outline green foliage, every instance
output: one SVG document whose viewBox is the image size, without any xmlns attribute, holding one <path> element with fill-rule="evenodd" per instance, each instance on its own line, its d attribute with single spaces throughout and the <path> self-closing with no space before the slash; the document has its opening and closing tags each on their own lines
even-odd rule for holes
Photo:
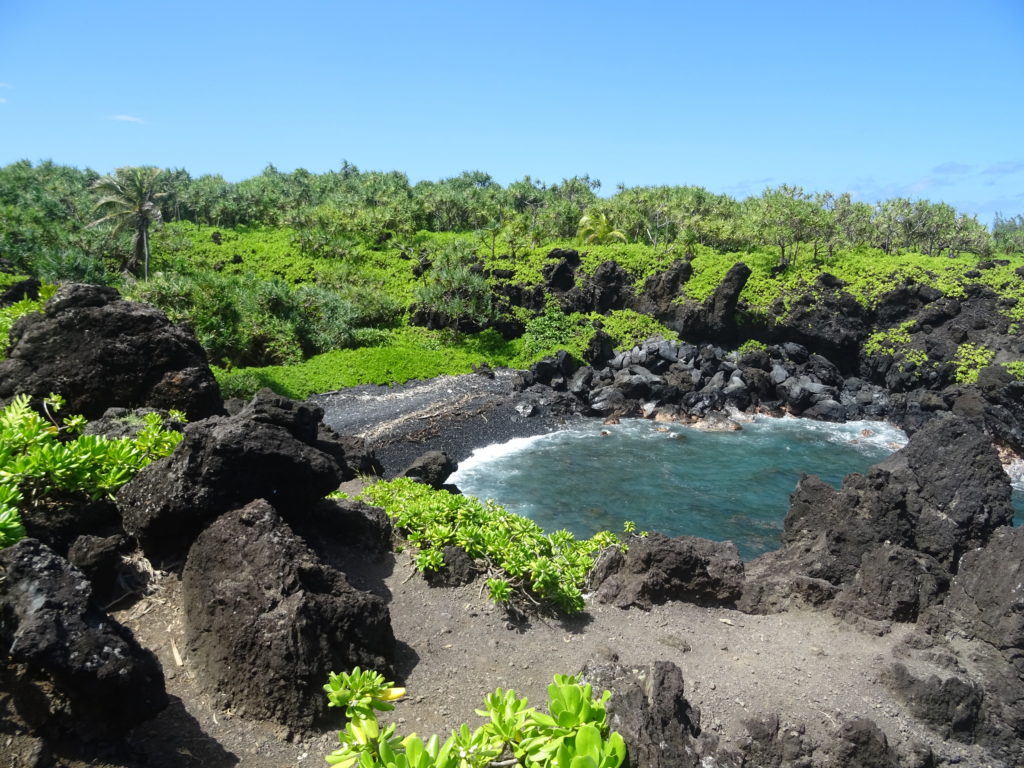
<svg viewBox="0 0 1024 768">
<path fill-rule="evenodd" d="M 605 531 L 588 540 L 578 540 L 565 530 L 546 534 L 535 522 L 509 512 L 496 503 L 434 490 L 405 477 L 390 482 L 373 484 L 364 491 L 362 498 L 384 509 L 415 550 L 414 559 L 418 568 L 428 571 L 443 564 L 441 552 L 445 546 L 455 545 L 464 549 L 470 557 L 482 560 L 491 579 L 488 583 L 492 599 L 506 602 L 513 592 L 521 598 L 539 605 L 550 605 L 569 613 L 583 609 L 582 588 L 596 553 L 607 546 L 618 545 L 617 537 Z"/>
<path fill-rule="evenodd" d="M 0 414 L 0 547 L 12 544 L 25 534 L 20 522 L 19 509 L 40 506 L 49 507 L 113 497 L 116 491 L 142 468 L 154 460 L 170 453 L 181 439 L 181 433 L 164 428 L 160 415 L 154 413 L 144 416 L 142 428 L 135 438 L 110 439 L 81 433 L 86 421 L 78 415 L 59 420 L 55 416 L 64 400 L 53 394 L 44 403 L 48 419 L 31 409 L 28 395 L 18 395 Z M 173 414 L 175 419 L 183 421 L 181 414 Z"/>
<path fill-rule="evenodd" d="M 969 384 L 976 383 L 981 369 L 991 363 L 995 353 L 986 347 L 969 343 L 960 344 L 953 358 L 953 362 L 955 366 L 955 378 L 958 383 Z"/>
<path fill-rule="evenodd" d="M 1018 381 L 1024 381 L 1024 361 L 1013 361 L 1002 363 L 1003 367 Z"/>
<path fill-rule="evenodd" d="M 657 336 L 673 340 L 678 338 L 677 334 L 666 327 L 649 315 L 644 315 L 627 309 L 613 311 L 606 316 L 602 316 L 595 314 L 590 315 L 592 320 L 600 320 L 603 326 L 603 330 L 612 338 L 613 346 L 617 349 L 628 349 L 652 337 Z"/>
<path fill-rule="evenodd" d="M 29 313 L 42 311 L 44 304 L 53 294 L 57 290 L 55 285 L 43 285 L 38 299 L 23 299 L 4 307 L 0 307 L 0 359 L 3 359 L 6 355 L 10 331 L 17 319 Z"/>
<path fill-rule="evenodd" d="M 302 399 L 310 395 L 362 384 L 399 384 L 414 379 L 425 379 L 440 375 L 454 375 L 472 372 L 473 367 L 486 363 L 494 367 L 511 365 L 517 354 L 518 343 L 506 342 L 493 330 L 454 337 L 449 333 L 418 328 L 405 328 L 374 333 L 372 338 L 362 333 L 361 340 L 367 344 L 359 348 L 334 351 L 316 356 L 295 365 L 241 368 L 232 370 L 213 369 L 225 397 L 250 397 L 261 387 L 268 387 L 285 396 Z"/>
<path fill-rule="evenodd" d="M 479 270 L 479 263 L 471 244 L 465 241 L 453 241 L 432 256 L 433 263 L 424 278 L 424 281 L 413 290 L 419 308 L 447 319 L 446 327 L 457 329 L 464 326 L 484 326 L 495 319 L 498 314 L 494 297 L 486 280 Z"/>
<path fill-rule="evenodd" d="M 332 706 L 346 706 L 347 727 L 339 733 L 340 747 L 325 759 L 328 763 L 343 768 L 454 768 L 486 768 L 493 765 L 520 766 L 527 768 L 617 768 L 625 762 L 626 750 L 621 734 L 609 731 L 605 706 L 612 693 L 605 691 L 599 699 L 593 699 L 592 686 L 582 684 L 578 677 L 556 675 L 548 690 L 550 715 L 538 712 L 512 690 L 497 689 L 485 697 L 484 708 L 475 712 L 489 720 L 475 730 L 462 723 L 443 744 L 435 734 L 425 742 L 414 734 L 398 740 L 394 723 L 382 730 L 376 720 L 374 709 L 391 709 L 390 705 L 382 706 L 382 691 L 399 691 L 404 695 L 404 689 L 387 689 L 380 675 L 368 688 L 358 687 L 366 674 L 355 668 L 352 691 L 345 676 L 332 675 L 330 684 L 325 687 Z"/>
<path fill-rule="evenodd" d="M 579 313 L 564 314 L 554 298 L 549 298 L 543 312 L 528 319 L 525 324 L 525 332 L 519 341 L 520 347 L 515 363 L 520 367 L 527 367 L 534 361 L 563 349 L 578 359 L 581 358 L 594 332 L 592 323 L 586 316 Z"/>
<path fill-rule="evenodd" d="M 741 344 L 737 350 L 737 352 L 741 355 L 748 352 L 757 351 L 765 351 L 768 346 L 764 343 L 754 339 L 749 339 Z"/>
</svg>

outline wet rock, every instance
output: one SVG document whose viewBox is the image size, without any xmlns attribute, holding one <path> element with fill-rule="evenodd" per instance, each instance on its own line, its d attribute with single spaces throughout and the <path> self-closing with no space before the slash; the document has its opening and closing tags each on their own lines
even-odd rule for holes
<svg viewBox="0 0 1024 768">
<path fill-rule="evenodd" d="M 92 603 L 92 588 L 83 574 L 36 539 L 26 539 L 0 552 L 0 652 L 8 679 L 6 688 L 27 728 L 48 738 L 89 741 L 115 739 L 162 710 L 167 704 L 163 675 L 155 656 L 137 643 L 130 631 L 100 612 Z"/>
<path fill-rule="evenodd" d="M 436 489 L 441 488 L 450 475 L 457 471 L 457 463 L 450 459 L 446 453 L 442 451 L 435 450 L 426 452 L 414 460 L 411 465 L 402 472 L 401 476 L 414 478 Z"/>
<path fill-rule="evenodd" d="M 18 319 L 11 331 L 11 346 L 6 360 L 0 361 L 0 400 L 8 400 L 18 393 L 28 393 L 37 402 L 54 391 L 67 399 L 66 411 L 95 419 L 112 405 L 131 408 L 142 406 L 182 410 L 192 420 L 223 412 L 219 392 L 204 352 L 191 332 L 172 324 L 164 313 L 154 307 L 121 299 L 115 289 L 81 284 L 65 284 L 46 304 L 43 313 L 33 313 Z"/>
<path fill-rule="evenodd" d="M 606 706 L 609 727 L 621 734 L 627 746 L 629 765 L 633 768 L 695 768 L 699 767 L 698 738 L 701 723 L 700 711 L 688 702 L 684 693 L 684 683 L 681 671 L 675 664 L 665 661 L 657 661 L 649 665 L 628 667 L 614 663 L 588 663 L 581 672 L 583 680 L 593 686 L 596 692 L 608 689 L 613 694 Z"/>
<path fill-rule="evenodd" d="M 352 588 L 341 573 L 323 564 L 293 532 L 268 503 L 261 500 L 221 516 L 200 535 L 190 551 L 182 576 L 188 654 L 203 674 L 202 681 L 223 706 L 230 706 L 238 715 L 277 722 L 301 732 L 324 722 L 328 706 L 321 689 L 327 672 L 360 666 L 388 673 L 395 645 L 388 611 L 381 598 Z"/>
<path fill-rule="evenodd" d="M 148 465 L 121 489 L 116 499 L 125 530 L 135 537 L 150 558 L 165 561 L 181 558 L 199 531 L 218 515 L 259 498 L 267 499 L 285 515 L 301 514 L 350 476 L 336 457 L 320 449 L 322 431 L 319 424 L 321 409 L 281 398 L 265 390 L 235 416 L 211 418 L 187 425 L 181 442 L 171 455 Z"/>
<path fill-rule="evenodd" d="M 657 532 L 633 541 L 616 571 L 608 574 L 602 583 L 592 585 L 597 589 L 596 596 L 599 601 L 613 604 L 620 608 L 637 607 L 648 611 L 653 605 L 673 601 L 680 601 L 712 606 L 730 606 L 740 597 L 744 578 L 744 567 L 736 546 L 730 542 L 715 542 L 694 537 L 669 538 Z"/>
</svg>

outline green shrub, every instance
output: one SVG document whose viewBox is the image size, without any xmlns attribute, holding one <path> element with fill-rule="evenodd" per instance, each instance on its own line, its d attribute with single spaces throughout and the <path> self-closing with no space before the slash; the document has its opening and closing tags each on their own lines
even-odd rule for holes
<svg viewBox="0 0 1024 768">
<path fill-rule="evenodd" d="M 434 254 L 432 265 L 425 275 L 423 282 L 413 289 L 418 308 L 448 317 L 451 328 L 467 325 L 484 326 L 498 317 L 495 298 L 484 276 L 473 268 L 478 262 L 471 244 L 465 241 L 453 241 Z"/>
<path fill-rule="evenodd" d="M 460 546 L 471 558 L 485 560 L 489 573 L 506 582 L 509 589 L 491 587 L 491 594 L 513 592 L 534 604 L 553 606 L 567 613 L 579 612 L 583 607 L 582 589 L 596 553 L 606 547 L 620 544 L 614 534 L 602 532 L 587 540 L 579 540 L 565 530 L 547 534 L 533 521 L 510 512 L 493 502 L 431 489 L 408 478 L 400 478 L 390 482 L 373 484 L 363 492 L 362 498 L 371 504 L 382 507 L 415 550 L 414 559 L 419 570 L 436 570 L 443 562 L 442 548 L 449 545 Z"/>
<path fill-rule="evenodd" d="M 620 734 L 609 730 L 606 705 L 612 694 L 606 690 L 596 699 L 591 684 L 583 684 L 578 676 L 555 675 L 548 689 L 548 713 L 538 712 L 512 690 L 497 689 L 485 697 L 483 710 L 475 710 L 488 721 L 473 731 L 464 723 L 442 744 L 435 734 L 425 742 L 414 734 L 398 739 L 394 723 L 381 730 L 375 712 L 395 709 L 391 702 L 403 697 L 406 689 L 396 688 L 377 673 L 356 668 L 349 675 L 332 673 L 325 688 L 330 706 L 345 707 L 346 728 L 338 733 L 341 746 L 326 758 L 328 763 L 343 768 L 428 768 L 483 768 L 518 765 L 528 768 L 618 768 L 626 759 L 626 746 Z"/>
<path fill-rule="evenodd" d="M 43 285 L 40 291 L 39 299 L 23 299 L 5 307 L 0 308 L 0 359 L 5 358 L 9 340 L 10 331 L 16 320 L 22 316 L 34 312 L 40 312 L 48 299 L 53 295 L 57 287 L 53 285 Z"/>
<path fill-rule="evenodd" d="M 969 343 L 960 344 L 952 360 L 955 366 L 955 378 L 958 383 L 965 384 L 971 384 L 977 382 L 980 370 L 991 362 L 994 356 L 994 352 L 986 347 Z"/>
<path fill-rule="evenodd" d="M 1024 361 L 1012 361 L 1010 362 L 1002 363 L 1005 369 L 1018 381 L 1024 381 Z"/>
<path fill-rule="evenodd" d="M 160 415 L 154 413 L 145 415 L 142 428 L 135 438 L 111 439 L 100 436 L 80 434 L 86 423 L 82 417 L 74 415 L 59 421 L 54 415 L 64 402 L 53 394 L 44 403 L 49 418 L 45 418 L 31 409 L 28 395 L 18 395 L 0 414 L 0 547 L 10 546 L 25 535 L 18 510 L 35 506 L 51 507 L 109 498 L 141 469 L 157 458 L 168 455 L 181 439 L 181 433 L 164 428 Z M 173 417 L 183 422 L 183 415 L 175 413 Z"/>
<path fill-rule="evenodd" d="M 678 338 L 677 334 L 660 323 L 651 316 L 638 313 L 632 310 L 625 309 L 613 311 L 606 316 L 600 316 L 595 313 L 590 316 L 592 320 L 600 320 L 604 330 L 612 339 L 615 349 L 628 349 L 654 336 L 660 336 L 666 339 L 674 340 Z"/>
</svg>

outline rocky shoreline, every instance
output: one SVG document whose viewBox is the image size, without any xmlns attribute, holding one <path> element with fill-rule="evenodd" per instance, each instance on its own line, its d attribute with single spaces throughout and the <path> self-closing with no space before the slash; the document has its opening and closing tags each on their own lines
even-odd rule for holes
<svg viewBox="0 0 1024 768">
<path fill-rule="evenodd" d="M 73 517 L 29 516 L 29 538 L 0 552 L 0 642 L 6 661 L 0 676 L 0 735 L 13 765 L 233 765 L 244 762 L 224 744 L 272 723 L 291 739 L 318 749 L 331 722 L 320 690 L 326 671 L 360 665 L 379 668 L 447 698 L 467 683 L 458 674 L 496 675 L 496 655 L 504 653 L 530 679 L 536 667 L 571 663 L 614 694 L 613 724 L 627 737 L 633 766 L 936 766 L 960 763 L 1006 768 L 1024 764 L 1024 529 L 1011 527 L 1010 485 L 993 442 L 1020 452 L 1024 407 L 1017 383 L 998 366 L 983 368 L 977 384 L 909 389 L 855 375 L 813 349 L 814 335 L 731 353 L 711 342 L 698 345 L 655 339 L 616 354 L 598 334 L 581 367 L 563 353 L 522 372 L 491 371 L 380 390 L 365 387 L 297 402 L 264 391 L 247 403 L 216 403 L 201 350 L 157 312 L 123 301 L 108 289 L 65 285 L 39 317 L 18 322 L 9 359 L 0 363 L 0 396 L 28 383 L 41 398 L 61 379 L 52 352 L 61 349 L 77 411 L 99 414 L 115 403 L 181 407 L 193 416 L 175 453 L 144 468 L 110 503 Z M 722 426 L 729 408 L 829 419 L 888 418 L 909 431 L 909 445 L 837 489 L 806 476 L 793 493 L 781 548 L 744 565 L 733 546 L 689 538 L 650 537 L 598 563 L 591 575 L 590 622 L 520 629 L 485 603 L 477 586 L 432 587 L 401 574 L 390 523 L 382 511 L 351 500 L 323 500 L 328 492 L 362 474 L 408 472 L 438 486 L 455 459 L 488 442 L 547 431 L 581 417 L 701 420 Z M 728 333 L 743 270 L 735 269 L 708 303 L 677 314 L 676 322 L 712 335 Z M 843 659 L 847 669 L 807 658 L 808 648 L 763 649 L 787 660 L 784 667 L 756 658 L 766 635 L 790 643 L 797 626 L 822 641 L 822 656 Z M 843 681 L 806 692 L 827 716 L 819 719 L 785 682 L 792 669 L 817 664 Z M 172 749 L 183 707 L 204 758 Z M 124 411 L 112 411 L 93 425 L 102 434 L 125 429 Z M 280 764 L 285 747 L 243 761 L 259 768 Z M 745 689 L 764 679 L 756 713 L 744 705 Z M 733 700 L 723 698 L 696 659 L 715 669 Z M 710 628 L 751 626 L 726 643 Z M 424 727 L 447 722 L 447 710 L 417 717 Z M 876 717 L 857 702 L 860 689 L 878 704 Z M 947 309 L 930 332 L 966 312 Z"/>
</svg>

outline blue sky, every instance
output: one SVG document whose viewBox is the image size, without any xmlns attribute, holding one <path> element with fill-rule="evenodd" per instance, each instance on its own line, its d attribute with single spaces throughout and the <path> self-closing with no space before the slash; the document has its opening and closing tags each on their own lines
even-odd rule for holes
<svg viewBox="0 0 1024 768">
<path fill-rule="evenodd" d="M 504 184 L 527 175 L 549 182 L 589 172 L 611 194 L 617 185 L 694 184 L 740 197 L 786 182 L 814 191 L 850 192 L 867 201 L 900 195 L 946 201 L 989 222 L 994 212 L 1024 214 L 1024 0 L 912 0 L 652 2 L 371 2 L 205 2 L 145 3 L 112 1 L 0 0 L 0 163 L 47 160 L 107 172 L 124 165 L 159 165 L 238 180 L 258 174 L 267 164 L 321 172 L 339 167 L 343 158 L 363 169 L 405 171 L 413 182 L 483 169 Z"/>
</svg>

